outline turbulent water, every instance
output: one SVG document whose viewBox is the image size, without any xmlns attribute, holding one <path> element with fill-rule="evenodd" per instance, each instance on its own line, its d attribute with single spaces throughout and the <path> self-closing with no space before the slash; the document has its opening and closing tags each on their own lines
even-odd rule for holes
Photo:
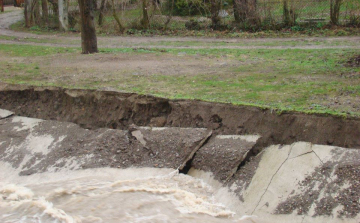
<svg viewBox="0 0 360 223">
<path fill-rule="evenodd" d="M 122 170 L 118 169 L 95 169 L 50 173 L 44 173 L 18 177 L 16 172 L 0 163 L 0 222 L 63 222 L 70 223 L 74 222 L 93 223 L 102 222 L 106 223 L 119 222 L 254 222 L 254 217 L 239 216 L 228 207 L 224 205 L 221 197 L 215 196 L 216 190 L 200 180 L 187 175 L 179 174 L 175 171 L 170 169 L 155 169 L 147 168 Z"/>
</svg>

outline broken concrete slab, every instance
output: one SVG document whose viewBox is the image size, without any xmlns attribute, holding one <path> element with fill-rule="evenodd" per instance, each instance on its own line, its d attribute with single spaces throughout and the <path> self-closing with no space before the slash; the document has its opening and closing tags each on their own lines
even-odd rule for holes
<svg viewBox="0 0 360 223">
<path fill-rule="evenodd" d="M 312 145 L 313 152 L 306 155 L 306 161 L 308 164 L 311 156 L 320 164 L 316 166 L 303 178 L 299 178 L 294 186 L 294 191 L 276 207 L 276 213 L 283 214 L 293 213 L 300 214 L 304 213 L 310 216 L 334 216 L 334 218 L 355 219 L 360 220 L 360 157 L 360 151 L 356 149 L 350 149 L 327 146 L 319 145 Z M 298 165 L 301 160 L 299 156 Z"/>
<path fill-rule="evenodd" d="M 156 167 L 173 168 L 175 169 L 188 160 L 191 155 L 198 146 L 199 142 L 203 141 L 207 137 L 207 129 L 201 129 L 167 128 L 157 129 L 142 129 L 137 133 L 145 135 L 143 140 L 133 132 L 136 137 L 133 137 L 128 131 L 109 129 L 100 129 L 92 130 L 84 129 L 75 124 L 63 122 L 51 121 L 15 116 L 6 119 L 0 120 L 0 161 L 4 161 L 11 164 L 14 168 L 20 170 L 20 175 L 28 175 L 39 172 L 53 172 L 62 169 L 81 169 L 101 167 L 114 167 L 118 168 L 141 167 Z"/>
<path fill-rule="evenodd" d="M 28 175 L 40 172 L 54 172 L 60 169 L 67 169 L 72 170 L 76 169 L 100 167 L 119 167 L 124 168 L 143 164 L 144 161 L 148 162 L 151 158 L 143 149 L 142 145 L 135 140 L 132 141 L 126 131 L 105 129 L 89 130 L 81 128 L 77 125 L 71 123 L 51 121 L 16 116 L 6 119 L 0 120 L 0 160 L 11 164 L 13 168 L 18 169 L 21 175 Z"/>
<path fill-rule="evenodd" d="M 183 169 L 188 161 L 191 160 L 195 153 L 202 145 L 211 134 L 211 131 L 203 128 L 177 128 L 159 127 L 155 128 L 147 127 L 139 127 L 132 130 L 131 134 L 148 150 L 154 155 L 154 162 L 158 162 L 160 167 L 164 167 L 164 163 L 166 163 L 166 167 L 177 169 Z"/>
<path fill-rule="evenodd" d="M 9 117 L 15 113 L 12 112 L 7 110 L 1 109 L 0 110 L 0 119 L 3 119 Z"/>
<path fill-rule="evenodd" d="M 349 149 L 330 146 L 318 145 L 303 142 L 299 142 L 291 145 L 281 146 L 271 146 L 265 149 L 261 155 L 254 159 L 258 162 L 256 167 L 250 162 L 241 168 L 246 168 L 249 164 L 255 173 L 252 176 L 251 181 L 248 185 L 236 174 L 234 178 L 236 179 L 228 188 L 238 196 L 243 201 L 237 208 L 242 213 L 248 215 L 254 215 L 271 219 L 275 222 L 303 222 L 306 216 L 306 222 L 356 222 L 359 220 L 360 206 L 360 151 L 356 149 Z"/>
<path fill-rule="evenodd" d="M 253 147 L 260 136 L 254 135 L 245 136 L 239 135 L 219 135 L 212 139 L 197 152 L 193 160 L 192 165 L 195 169 L 213 173 L 215 178 L 221 182 L 226 182 L 234 175 L 242 161 L 243 161 L 248 153 Z"/>
</svg>

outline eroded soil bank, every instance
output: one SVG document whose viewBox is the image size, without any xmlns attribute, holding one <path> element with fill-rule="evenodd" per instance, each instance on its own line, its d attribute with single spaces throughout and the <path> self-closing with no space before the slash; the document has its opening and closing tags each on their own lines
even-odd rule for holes
<svg viewBox="0 0 360 223">
<path fill-rule="evenodd" d="M 242 135 L 246 134 L 261 135 L 254 152 L 258 153 L 260 149 L 273 144 L 289 144 L 300 141 L 310 142 L 315 144 L 330 145 L 348 148 L 360 148 L 360 119 L 336 117 L 324 115 L 309 115 L 295 112 L 279 114 L 272 110 L 246 106 L 237 106 L 230 104 L 214 103 L 192 100 L 172 100 L 150 96 L 116 92 L 89 90 L 72 90 L 59 88 L 18 86 L 10 85 L 0 85 L 0 107 L 12 111 L 17 115 L 42 119 L 72 122 L 78 124 L 84 128 L 94 129 L 99 128 L 128 129 L 130 125 L 157 127 L 187 127 L 206 128 L 212 130 L 214 135 L 221 134 L 231 134 Z"/>
</svg>

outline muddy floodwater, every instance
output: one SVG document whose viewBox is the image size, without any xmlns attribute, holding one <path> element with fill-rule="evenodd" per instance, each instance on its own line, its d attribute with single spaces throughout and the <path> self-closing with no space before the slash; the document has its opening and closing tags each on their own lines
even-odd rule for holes
<svg viewBox="0 0 360 223">
<path fill-rule="evenodd" d="M 232 196 L 221 196 L 209 185 L 188 175 L 183 175 L 172 169 L 160 169 L 146 168 L 121 170 L 108 168 L 35 174 L 31 176 L 19 176 L 10 168 L 2 163 L 0 178 L 0 222 L 64 222 L 68 223 L 75 222 L 93 223 L 102 222 L 110 223 L 115 222 L 261 222 L 254 216 L 240 216 L 222 203 L 229 203 L 225 200 Z"/>
</svg>

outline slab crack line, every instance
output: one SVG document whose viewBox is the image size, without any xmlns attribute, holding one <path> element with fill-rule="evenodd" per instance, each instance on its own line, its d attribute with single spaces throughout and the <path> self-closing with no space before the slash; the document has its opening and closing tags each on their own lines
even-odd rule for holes
<svg viewBox="0 0 360 223">
<path fill-rule="evenodd" d="M 308 152 L 307 152 L 292 158 L 289 158 L 289 160 L 293 159 L 306 155 L 314 152 L 315 151 L 310 151 Z"/>
<path fill-rule="evenodd" d="M 213 132 L 210 130 L 207 134 L 195 148 L 184 161 L 177 169 L 178 170 L 181 172 L 184 169 L 188 162 L 192 162 L 193 159 L 197 151 L 205 145 L 211 136 L 212 136 Z"/>
<path fill-rule="evenodd" d="M 324 165 L 323 161 L 321 159 L 315 151 L 311 148 L 312 151 L 317 157 L 322 164 L 323 165 Z"/>
<path fill-rule="evenodd" d="M 252 212 L 251 215 L 253 215 L 253 214 L 258 207 L 260 203 L 261 202 L 263 197 L 267 191 L 272 182 L 273 179 L 278 172 L 282 167 L 287 160 L 288 160 L 292 150 L 292 146 L 291 148 L 286 159 L 283 162 L 277 170 L 273 175 L 270 180 L 269 185 L 268 183 L 267 187 L 262 195 L 259 200 L 256 206 Z"/>
<path fill-rule="evenodd" d="M 4 117 L 0 117 L 0 120 L 3 120 L 8 119 L 14 116 L 15 116 L 15 114 L 11 114 L 9 115 Z"/>
</svg>

